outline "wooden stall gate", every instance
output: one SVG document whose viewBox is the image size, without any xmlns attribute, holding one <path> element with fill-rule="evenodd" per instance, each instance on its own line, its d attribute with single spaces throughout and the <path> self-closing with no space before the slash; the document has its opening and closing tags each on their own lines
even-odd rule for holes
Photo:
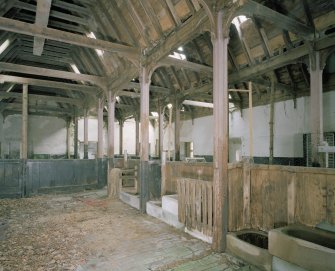
<svg viewBox="0 0 335 271">
<path fill-rule="evenodd" d="M 178 208 L 178 215 L 179 221 L 185 225 L 187 229 L 191 230 L 195 229 L 204 234 L 208 236 L 212 236 L 213 230 L 213 187 L 211 182 L 207 181 L 193 179 L 183 178 L 177 178 Z"/>
</svg>

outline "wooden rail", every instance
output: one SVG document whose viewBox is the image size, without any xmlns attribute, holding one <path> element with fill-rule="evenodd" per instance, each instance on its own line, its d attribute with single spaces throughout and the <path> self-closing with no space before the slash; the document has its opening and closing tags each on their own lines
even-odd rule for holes
<svg viewBox="0 0 335 271">
<path fill-rule="evenodd" d="M 179 221 L 185 225 L 189 230 L 194 229 L 199 231 L 208 236 L 212 236 L 213 228 L 213 188 L 212 183 L 207 181 L 183 178 L 178 178 L 177 181 L 178 205 L 178 215 Z"/>
</svg>

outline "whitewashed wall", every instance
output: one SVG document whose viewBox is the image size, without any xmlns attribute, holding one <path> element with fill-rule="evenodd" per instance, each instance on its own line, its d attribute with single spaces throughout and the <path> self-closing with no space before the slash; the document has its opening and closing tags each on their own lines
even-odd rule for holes
<svg viewBox="0 0 335 271">
<path fill-rule="evenodd" d="M 29 116 L 28 123 L 28 149 L 29 153 L 39 154 L 66 155 L 66 122 L 64 119 L 53 117 Z M 0 135 L 1 143 L 1 152 L 3 157 L 10 152 L 19 154 L 20 150 L 21 132 L 21 115 L 11 115 L 4 119 L 1 115 L 1 137 Z"/>
<path fill-rule="evenodd" d="M 274 139 L 274 157 L 303 157 L 303 134 L 310 132 L 309 114 L 310 108 L 310 97 L 297 98 L 297 107 L 295 108 L 292 100 L 281 102 L 275 104 Z M 44 154 L 61 155 L 66 154 L 66 123 L 63 119 L 52 117 L 29 116 L 29 151 L 35 154 Z M 182 142 L 194 142 L 194 155 L 213 155 L 213 115 L 192 120 L 182 121 L 180 134 Z M 240 150 L 241 156 L 249 156 L 249 140 L 248 111 L 246 108 L 241 115 L 239 111 L 234 112 L 229 118 L 230 160 L 234 162 L 236 150 Z M 253 109 L 254 156 L 265 157 L 269 156 L 269 106 L 258 106 Z M 0 115 L 0 131 L 1 151 L 2 155 L 8 154 L 8 150 L 19 152 L 21 135 L 21 115 L 11 115 L 4 120 Z M 324 131 L 335 131 L 335 91 L 324 93 Z M 124 123 L 123 141 L 124 149 L 130 154 L 135 154 L 135 122 L 133 118 Z M 150 154 L 155 155 L 155 145 L 158 138 L 158 124 L 150 124 L 149 131 Z M 97 119 L 92 117 L 89 121 L 89 141 L 97 142 Z M 115 154 L 119 154 L 119 123 L 115 122 Z M 82 143 L 84 130 L 83 119 L 79 119 L 78 138 Z M 168 150 L 168 129 L 167 126 L 164 130 L 164 150 Z M 104 124 L 104 137 L 105 155 L 107 152 L 107 128 Z M 174 125 L 172 124 L 170 141 L 174 142 Z M 172 143 L 169 148 L 174 151 L 174 144 Z M 73 153 L 73 144 L 70 151 Z"/>
<path fill-rule="evenodd" d="M 303 134 L 310 132 L 309 114 L 310 110 L 310 101 L 309 97 L 298 98 L 296 108 L 294 108 L 294 104 L 292 100 L 275 103 L 274 140 L 274 157 L 303 157 Z M 181 127 L 181 141 L 194 141 L 194 155 L 213 155 L 213 116 L 199 118 L 194 120 L 193 125 L 191 120 L 183 121 Z M 230 160 L 234 162 L 236 150 L 239 148 L 242 156 L 249 156 L 249 142 L 248 109 L 244 109 L 242 114 L 237 110 L 229 116 Z M 253 108 L 253 112 L 254 156 L 265 157 L 269 156 L 269 105 L 265 106 L 260 106 Z M 335 131 L 335 91 L 324 93 L 324 131 Z M 167 132 L 165 132 L 164 143 L 165 149 L 167 145 Z"/>
</svg>

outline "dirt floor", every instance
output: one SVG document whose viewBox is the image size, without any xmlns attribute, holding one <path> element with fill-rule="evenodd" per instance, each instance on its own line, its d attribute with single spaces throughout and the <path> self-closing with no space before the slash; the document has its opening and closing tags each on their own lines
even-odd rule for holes
<svg viewBox="0 0 335 271">
<path fill-rule="evenodd" d="M 0 271 L 29 270 L 33 271 L 56 270 L 73 270 L 77 271 L 100 270 L 208 270 L 236 270 L 243 264 L 232 257 L 222 254 L 215 254 L 210 251 L 210 246 L 185 234 L 163 223 L 156 219 L 143 214 L 119 201 L 108 199 L 105 191 L 90 191 L 92 192 L 79 193 L 68 195 L 47 195 L 24 199 L 10 199 L 0 200 Z M 186 266 L 201 266 L 202 263 L 206 268 L 202 269 L 192 268 L 190 269 Z M 208 269 L 211 265 L 216 268 Z"/>
</svg>

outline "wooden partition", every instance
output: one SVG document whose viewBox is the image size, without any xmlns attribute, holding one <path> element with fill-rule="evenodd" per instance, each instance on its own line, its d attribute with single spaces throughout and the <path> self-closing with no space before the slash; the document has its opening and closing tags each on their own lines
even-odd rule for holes
<svg viewBox="0 0 335 271">
<path fill-rule="evenodd" d="M 178 203 L 178 215 L 179 221 L 185 225 L 189 230 L 195 229 L 209 236 L 213 235 L 212 234 L 213 228 L 213 193 L 212 182 L 192 179 L 182 178 L 177 179 Z"/>
<path fill-rule="evenodd" d="M 234 231 L 245 229 L 258 229 L 266 231 L 289 224 L 297 223 L 314 226 L 324 220 L 335 225 L 335 170 L 331 169 L 278 166 L 247 164 L 239 164 L 229 165 L 229 230 Z M 212 205 L 208 205 L 208 196 L 213 194 L 207 189 L 212 189 L 211 180 L 211 164 L 205 165 L 178 163 L 169 163 L 167 171 L 171 180 L 167 180 L 172 191 L 175 185 L 179 195 L 179 215 L 181 222 L 188 226 L 208 233 L 212 231 L 206 221 L 206 217 L 210 217 Z M 198 173 L 200 169 L 208 179 L 189 178 Z M 185 172 L 189 175 L 185 178 L 180 176 Z"/>
<path fill-rule="evenodd" d="M 174 162 L 169 162 L 165 165 L 162 165 L 162 171 L 164 172 L 162 182 L 165 186 L 165 190 L 163 194 L 175 194 L 177 191 L 177 178 L 186 178 L 198 180 L 212 181 L 213 177 L 213 167 L 212 163 L 196 163 Z"/>
<path fill-rule="evenodd" d="M 267 230 L 288 224 L 297 223 L 314 226 L 322 221 L 327 221 L 335 226 L 335 170 L 331 169 L 311 168 L 280 166 L 254 165 L 251 167 L 250 206 L 250 223 L 252 228 L 258 228 Z"/>
</svg>

